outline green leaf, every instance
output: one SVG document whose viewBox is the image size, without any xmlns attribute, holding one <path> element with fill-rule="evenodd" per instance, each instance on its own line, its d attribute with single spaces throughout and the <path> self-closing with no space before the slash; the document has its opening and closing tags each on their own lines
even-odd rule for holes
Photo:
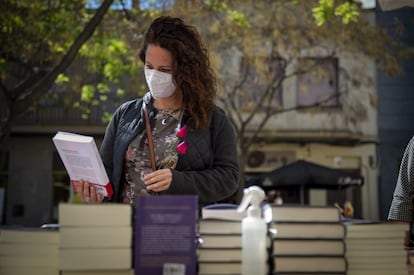
<svg viewBox="0 0 414 275">
<path fill-rule="evenodd" d="M 232 10 L 227 12 L 227 15 L 230 20 L 231 21 L 235 22 L 238 26 L 245 27 L 250 27 L 250 23 L 247 16 L 243 13 L 235 10 Z"/>
<path fill-rule="evenodd" d="M 122 97 L 126 95 L 125 90 L 120 88 L 118 88 L 116 92 L 117 96 L 118 96 Z"/>
<path fill-rule="evenodd" d="M 358 9 L 355 3 L 346 2 L 346 3 L 339 5 L 335 10 L 335 15 L 338 16 L 342 17 L 342 22 L 345 24 L 347 24 L 351 22 L 356 22 L 358 21 L 359 13 Z"/>
<path fill-rule="evenodd" d="M 317 26 L 321 26 L 332 16 L 333 12 L 334 4 L 334 0 L 319 0 L 319 6 L 313 8 L 312 11 Z"/>
<path fill-rule="evenodd" d="M 113 114 L 109 112 L 104 112 L 102 118 L 102 122 L 104 123 L 108 123 L 112 118 Z"/>
<path fill-rule="evenodd" d="M 69 77 L 61 73 L 62 74 L 59 74 L 55 81 L 55 83 L 65 83 L 69 82 L 70 78 L 69 80 Z"/>
<path fill-rule="evenodd" d="M 205 2 L 206 6 L 210 7 L 212 10 L 217 11 L 221 11 L 226 9 L 227 7 L 225 1 L 219 0 L 208 0 L 206 1 Z"/>
<path fill-rule="evenodd" d="M 102 94 L 108 93 L 110 90 L 109 85 L 108 87 L 107 83 L 100 82 L 102 83 L 98 83 L 97 88 L 99 93 Z"/>
<path fill-rule="evenodd" d="M 91 102 L 94 96 L 95 90 L 95 88 L 91 85 L 83 85 L 81 89 L 81 101 L 87 102 Z"/>
</svg>

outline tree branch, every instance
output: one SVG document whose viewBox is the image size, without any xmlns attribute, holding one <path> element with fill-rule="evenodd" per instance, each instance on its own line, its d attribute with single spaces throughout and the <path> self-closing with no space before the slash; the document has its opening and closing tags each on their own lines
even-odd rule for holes
<svg viewBox="0 0 414 275">
<path fill-rule="evenodd" d="M 63 57 L 59 64 L 58 64 L 39 81 L 24 93 L 12 107 L 10 117 L 11 121 L 19 115 L 23 113 L 31 105 L 48 91 L 53 84 L 59 74 L 71 65 L 77 54 L 82 46 L 93 34 L 96 28 L 102 20 L 114 0 L 104 0 L 99 8 L 80 34 L 75 40 L 67 52 Z"/>
</svg>

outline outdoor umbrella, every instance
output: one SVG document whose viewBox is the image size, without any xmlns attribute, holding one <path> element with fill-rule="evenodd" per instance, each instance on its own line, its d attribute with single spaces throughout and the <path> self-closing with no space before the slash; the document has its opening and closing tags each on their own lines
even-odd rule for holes
<svg viewBox="0 0 414 275">
<path fill-rule="evenodd" d="M 353 186 L 361 186 L 363 183 L 363 177 L 345 172 L 341 170 L 324 166 L 303 160 L 299 160 L 262 175 L 261 185 L 263 188 L 276 187 L 285 187 L 296 186 L 300 187 L 301 202 L 303 205 L 304 199 L 304 192 L 305 188 L 341 189 Z"/>
</svg>

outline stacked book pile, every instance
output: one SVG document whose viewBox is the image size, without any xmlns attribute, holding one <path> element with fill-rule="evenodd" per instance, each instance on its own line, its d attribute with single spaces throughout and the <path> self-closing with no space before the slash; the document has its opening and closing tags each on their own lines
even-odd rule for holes
<svg viewBox="0 0 414 275">
<path fill-rule="evenodd" d="M 126 275 L 133 275 L 132 262 L 132 206 L 124 204 L 84 204 L 62 203 L 59 206 L 59 220 L 60 230 L 59 251 L 59 269 L 62 275 L 93 275 L 97 274 Z"/>
<path fill-rule="evenodd" d="M 134 243 L 134 266 L 135 274 L 140 275 L 155 275 L 159 274 L 170 275 L 192 275 L 196 274 L 196 229 L 198 214 L 198 197 L 194 195 L 164 195 L 160 196 L 138 196 L 136 201 Z"/>
<path fill-rule="evenodd" d="M 375 275 L 389 274 L 398 275 L 407 274 L 407 252 L 405 248 L 405 237 L 409 228 L 408 224 L 402 223 L 381 222 L 373 223 L 350 222 L 345 223 L 347 230 L 347 235 L 345 241 L 347 249 L 346 254 L 348 265 L 348 275 L 354 275 L 377 274 Z"/>
<path fill-rule="evenodd" d="M 265 216 L 267 220 L 271 220 L 275 233 L 271 245 L 270 253 L 272 257 L 270 262 L 270 268 L 273 274 L 346 274 L 347 268 L 345 253 L 345 227 L 341 222 L 341 217 L 339 211 L 336 207 L 324 206 L 303 206 L 271 205 L 265 208 Z"/>
<path fill-rule="evenodd" d="M 217 204 L 202 208 L 201 218 L 198 223 L 198 231 L 200 238 L 200 244 L 197 250 L 198 264 L 198 275 L 208 275 L 219 274 L 223 275 L 234 274 L 241 274 L 241 260 L 242 256 L 241 245 L 241 219 L 245 216 L 245 212 L 239 213 L 236 209 L 237 205 L 221 204 Z"/>
<path fill-rule="evenodd" d="M 58 264 L 58 254 L 59 232 L 55 230 L 49 230 L 37 228 L 0 228 L 0 274 L 17 275 L 25 274 L 38 275 L 59 275 Z"/>
</svg>

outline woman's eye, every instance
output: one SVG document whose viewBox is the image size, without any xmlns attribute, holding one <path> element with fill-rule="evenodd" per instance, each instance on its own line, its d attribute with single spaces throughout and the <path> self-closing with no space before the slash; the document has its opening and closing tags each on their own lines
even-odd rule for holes
<svg viewBox="0 0 414 275">
<path fill-rule="evenodd" d="M 172 70 L 170 69 L 162 69 L 159 71 L 170 74 L 172 73 Z"/>
</svg>

